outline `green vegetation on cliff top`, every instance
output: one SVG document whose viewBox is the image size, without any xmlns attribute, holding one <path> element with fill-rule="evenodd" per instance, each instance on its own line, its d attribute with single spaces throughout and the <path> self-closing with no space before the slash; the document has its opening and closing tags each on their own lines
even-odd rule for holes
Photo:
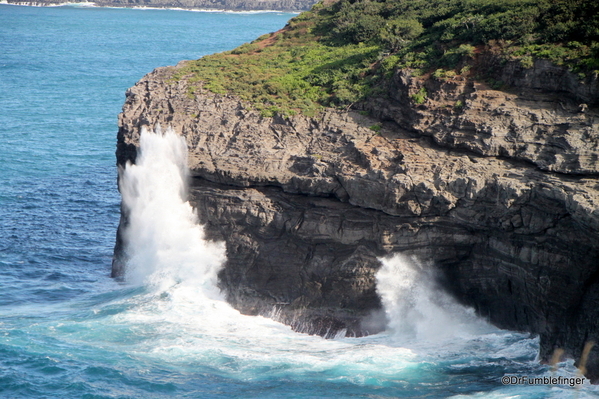
<svg viewBox="0 0 599 399">
<path fill-rule="evenodd" d="M 282 31 L 263 36 L 234 50 L 201 58 L 187 63 L 174 74 L 175 79 L 186 77 L 190 83 L 190 96 L 200 87 L 216 93 L 234 93 L 261 111 L 263 115 L 304 113 L 311 116 L 324 106 L 348 106 L 376 93 L 378 84 L 397 68 L 411 68 L 423 72 L 432 72 L 437 79 L 467 72 L 478 53 L 488 51 L 506 60 L 519 60 L 523 67 L 532 67 L 535 58 L 544 58 L 580 74 L 599 73 L 599 3 L 595 0 L 436 0 L 341 0 L 322 2 L 291 20 Z"/>
</svg>

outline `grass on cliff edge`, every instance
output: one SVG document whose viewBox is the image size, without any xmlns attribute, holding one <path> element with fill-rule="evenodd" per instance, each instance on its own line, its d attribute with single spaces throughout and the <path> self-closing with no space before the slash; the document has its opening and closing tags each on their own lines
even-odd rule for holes
<svg viewBox="0 0 599 399">
<path fill-rule="evenodd" d="M 318 33 L 315 14 L 311 12 L 306 12 L 292 19 L 283 30 L 262 36 L 252 43 L 247 43 L 231 51 L 212 55 L 188 63 L 176 72 L 175 79 L 190 75 L 190 94 L 200 86 L 215 93 L 231 92 L 252 104 L 266 116 L 277 114 L 290 115 L 300 112 L 310 116 L 315 114 L 322 106 L 341 105 L 352 103 L 368 94 L 373 84 L 370 73 L 381 48 L 373 44 L 355 44 L 333 45 L 325 44 Z"/>
<path fill-rule="evenodd" d="M 559 65 L 563 65 L 580 74 L 581 78 L 590 73 L 599 74 L 599 2 L 594 0 L 435 0 L 326 0 L 291 20 L 281 31 L 266 35 L 230 51 L 205 57 L 189 62 L 175 73 L 173 79 L 189 78 L 189 96 L 200 87 L 216 93 L 233 93 L 251 104 L 265 116 L 301 114 L 312 116 L 324 106 L 345 107 L 376 93 L 378 85 L 397 68 L 410 68 L 430 73 L 438 79 L 468 73 L 478 52 L 491 52 L 505 60 L 517 60 L 526 68 L 532 67 L 535 58 L 546 58 Z"/>
</svg>

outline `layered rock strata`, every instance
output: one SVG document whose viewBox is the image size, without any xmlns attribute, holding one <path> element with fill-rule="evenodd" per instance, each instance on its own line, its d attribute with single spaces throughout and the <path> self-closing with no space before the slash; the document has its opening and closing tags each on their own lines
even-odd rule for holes
<svg viewBox="0 0 599 399">
<path fill-rule="evenodd" d="M 416 257 L 439 272 L 439 285 L 500 327 L 541 335 L 541 356 L 546 360 L 557 346 L 578 359 L 585 341 L 599 339 L 599 186 L 598 173 L 599 115 L 596 106 L 597 81 L 590 79 L 583 85 L 566 71 L 540 61 L 527 71 L 513 64 L 502 65 L 505 82 L 518 85 L 516 90 L 499 91 L 465 78 L 442 80 L 412 77 L 408 71 L 398 71 L 386 89 L 388 95 L 359 104 L 361 111 L 327 110 L 314 119 L 302 116 L 265 118 L 232 95 L 219 95 L 200 90 L 190 97 L 186 80 L 169 79 L 177 67 L 159 68 L 130 89 L 119 122 L 117 157 L 119 165 L 135 160 L 141 126 L 171 126 L 187 140 L 192 178 L 190 200 L 195 206 L 210 238 L 226 241 L 228 261 L 218 277 L 229 301 L 244 313 L 272 315 L 298 329 L 327 336 L 345 328 L 351 336 L 372 333 L 384 328 L 373 276 L 380 265 L 377 257 L 399 252 Z M 599 358 L 594 350 L 587 365 L 591 378 L 599 377 Z M 117 243 L 113 275 L 122 274 L 121 241 Z M 424 103 L 416 104 L 413 98 L 424 87 L 428 94 Z"/>
</svg>

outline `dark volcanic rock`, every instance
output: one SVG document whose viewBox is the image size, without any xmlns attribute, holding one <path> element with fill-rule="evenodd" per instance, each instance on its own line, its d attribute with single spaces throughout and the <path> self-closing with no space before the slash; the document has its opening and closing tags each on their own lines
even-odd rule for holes
<svg viewBox="0 0 599 399">
<path fill-rule="evenodd" d="M 580 112 L 579 105 L 595 86 L 578 95 L 575 87 L 567 93 L 543 86 L 544 78 L 532 74 L 520 82 L 517 92 L 494 91 L 479 83 L 458 79 L 441 81 L 412 78 L 407 71 L 398 71 L 389 89 L 389 98 L 372 100 L 360 106 L 373 114 L 328 110 L 318 117 L 264 118 L 234 97 L 202 92 L 192 99 L 187 94 L 187 82 L 168 79 L 175 68 L 160 68 L 129 90 L 119 125 L 117 156 L 120 166 L 135 159 L 141 126 L 170 125 L 187 139 L 192 180 L 191 197 L 210 238 L 226 241 L 228 261 L 220 274 L 220 283 L 230 302 L 244 313 L 272 315 L 298 329 L 324 335 L 346 328 L 354 336 L 377 331 L 383 327 L 375 314 L 381 309 L 374 285 L 374 274 L 380 265 L 377 257 L 398 252 L 414 256 L 441 271 L 442 286 L 500 327 L 541 334 L 541 357 L 546 360 L 557 346 L 578 359 L 585 341 L 599 338 L 598 308 L 599 292 L 599 196 L 598 165 L 599 115 L 593 105 Z M 409 98 L 424 85 L 428 91 L 427 102 L 417 106 Z M 588 375 L 597 379 L 599 367 L 597 352 L 592 352 Z M 117 249 L 114 273 L 122 272 Z M 368 128 L 381 122 L 380 133 Z"/>
</svg>

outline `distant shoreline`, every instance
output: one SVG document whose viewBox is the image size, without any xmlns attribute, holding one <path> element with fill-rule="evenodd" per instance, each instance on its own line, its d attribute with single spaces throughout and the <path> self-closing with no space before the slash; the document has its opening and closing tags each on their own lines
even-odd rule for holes
<svg viewBox="0 0 599 399">
<path fill-rule="evenodd" d="M 143 5 L 141 6 L 125 4 L 121 5 L 116 3 L 112 4 L 99 4 L 95 2 L 59 2 L 31 1 L 14 1 L 0 0 L 0 5 L 24 6 L 31 7 L 53 7 L 51 8 L 61 7 L 94 8 L 134 9 L 141 10 L 162 10 L 185 11 L 195 12 L 218 13 L 276 13 L 278 12 L 294 14 L 298 14 L 306 10 L 288 9 L 268 9 L 254 8 L 241 9 L 219 8 L 206 8 L 184 7 L 176 7 L 155 5 L 147 6 Z"/>
</svg>

